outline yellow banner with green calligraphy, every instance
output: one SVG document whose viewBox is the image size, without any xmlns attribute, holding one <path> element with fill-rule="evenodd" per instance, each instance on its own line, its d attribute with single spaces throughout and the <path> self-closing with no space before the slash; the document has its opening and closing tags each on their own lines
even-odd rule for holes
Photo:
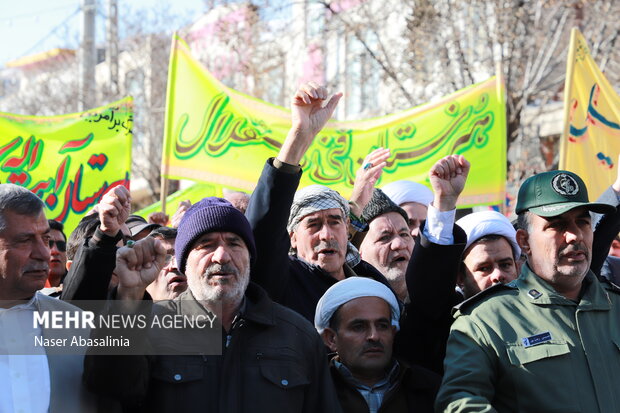
<svg viewBox="0 0 620 413">
<path fill-rule="evenodd" d="M 616 161 L 620 152 L 620 98 L 592 58 L 585 40 L 579 30 L 573 29 L 567 67 L 567 76 L 565 90 L 565 126 L 561 144 L 559 168 L 575 172 L 585 181 L 591 201 L 603 193 L 615 180 L 617 173 Z"/>
<path fill-rule="evenodd" d="M 133 100 L 129 97 L 108 105 L 80 113 L 46 117 L 26 116 L 0 112 L 0 182 L 5 183 L 14 183 L 28 188 L 42 199 L 46 206 L 47 219 L 55 219 L 63 223 L 67 235 L 73 230 L 83 215 L 95 206 L 108 188 L 121 184 L 129 187 L 133 114 Z"/>
<path fill-rule="evenodd" d="M 302 161 L 303 173 L 301 185 L 320 184 L 330 186 L 346 197 L 350 195 L 356 171 L 367 154 L 378 147 L 390 147 L 392 155 L 378 185 L 401 179 L 408 179 L 428 185 L 428 171 L 435 161 L 449 154 L 462 154 L 473 164 L 465 190 L 460 199 L 460 206 L 503 204 L 505 196 L 506 158 L 506 132 L 504 86 L 497 78 L 493 78 L 459 91 L 437 102 L 387 116 L 359 121 L 330 121 L 310 147 Z M 290 113 L 287 109 L 269 104 L 224 86 L 193 58 L 185 42 L 175 35 L 171 55 L 169 72 L 164 151 L 162 162 L 162 173 L 169 178 L 205 181 L 247 190 L 253 190 L 266 159 L 277 155 L 290 126 Z"/>
</svg>

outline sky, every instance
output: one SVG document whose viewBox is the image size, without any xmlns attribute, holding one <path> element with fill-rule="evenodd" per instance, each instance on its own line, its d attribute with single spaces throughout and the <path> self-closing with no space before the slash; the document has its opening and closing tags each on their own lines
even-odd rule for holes
<svg viewBox="0 0 620 413">
<path fill-rule="evenodd" d="M 80 8 L 82 0 L 0 0 L 0 67 L 12 60 L 56 48 L 76 48 L 80 33 L 82 23 Z M 145 9 L 152 13 L 156 13 L 161 10 L 169 7 L 169 14 L 193 21 L 205 10 L 204 0 L 118 0 L 119 20 L 120 24 L 122 11 Z M 98 43 L 104 41 L 105 16 L 107 12 L 107 0 L 97 0 L 98 8 L 96 22 L 97 30 L 96 39 Z"/>
</svg>

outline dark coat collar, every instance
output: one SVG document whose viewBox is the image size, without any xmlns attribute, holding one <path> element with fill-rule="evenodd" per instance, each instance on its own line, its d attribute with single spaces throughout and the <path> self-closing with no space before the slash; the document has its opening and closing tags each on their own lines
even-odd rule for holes
<svg viewBox="0 0 620 413">
<path fill-rule="evenodd" d="M 245 300 L 240 313 L 242 319 L 267 326 L 272 326 L 276 325 L 275 305 L 273 301 L 269 298 L 267 294 L 261 287 L 254 283 L 250 282 L 244 296 Z M 189 289 L 174 299 L 180 312 L 183 313 L 183 307 L 189 313 L 212 312 L 208 309 L 203 307 L 195 298 Z"/>
</svg>

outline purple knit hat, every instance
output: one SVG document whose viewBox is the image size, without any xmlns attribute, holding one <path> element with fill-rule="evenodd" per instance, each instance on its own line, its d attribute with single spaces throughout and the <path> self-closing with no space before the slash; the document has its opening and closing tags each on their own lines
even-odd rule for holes
<svg viewBox="0 0 620 413">
<path fill-rule="evenodd" d="M 186 261 L 193 243 L 202 235 L 209 232 L 220 231 L 232 232 L 242 237 L 249 251 L 251 263 L 255 260 L 256 250 L 252 229 L 246 217 L 228 201 L 224 199 L 215 197 L 208 197 L 203 199 L 189 208 L 184 215 L 179 225 L 175 245 L 175 254 L 178 267 L 181 272 L 185 273 Z"/>
</svg>

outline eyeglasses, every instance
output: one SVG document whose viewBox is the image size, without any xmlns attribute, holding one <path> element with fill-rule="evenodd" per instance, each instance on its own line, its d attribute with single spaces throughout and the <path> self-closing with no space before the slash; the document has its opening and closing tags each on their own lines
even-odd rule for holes
<svg viewBox="0 0 620 413">
<path fill-rule="evenodd" d="M 57 249 L 61 252 L 65 252 L 66 250 L 66 241 L 57 241 L 49 239 L 49 248 L 52 249 L 56 244 Z"/>
</svg>

